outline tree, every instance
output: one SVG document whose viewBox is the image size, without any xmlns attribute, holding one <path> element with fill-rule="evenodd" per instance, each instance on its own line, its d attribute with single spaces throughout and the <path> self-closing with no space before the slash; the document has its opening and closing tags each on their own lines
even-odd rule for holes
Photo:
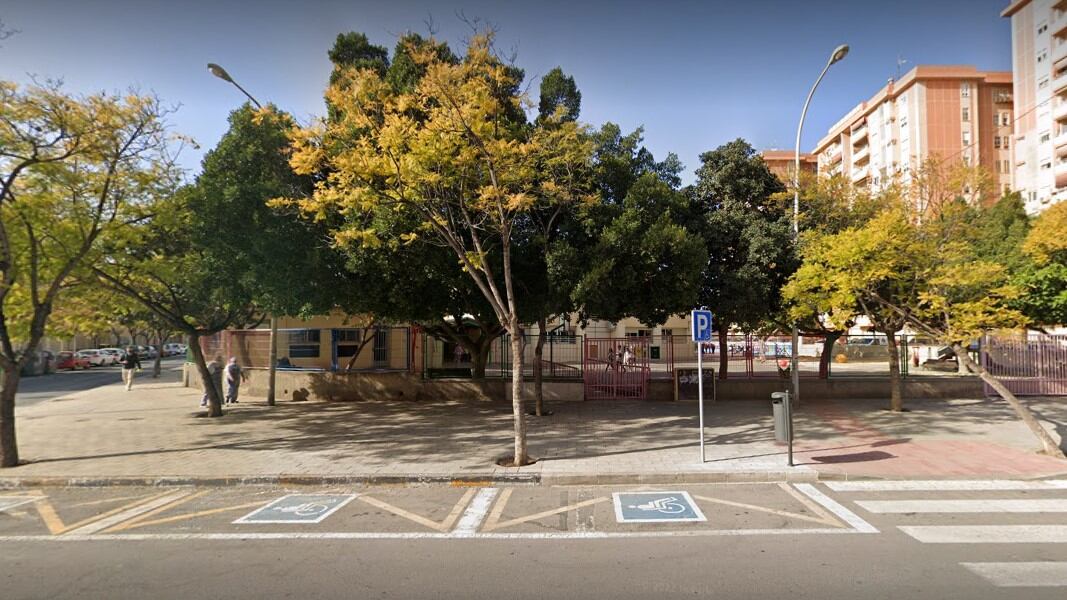
<svg viewBox="0 0 1067 600">
<path fill-rule="evenodd" d="M 543 77 L 540 85 L 539 110 L 539 120 L 544 120 L 552 117 L 558 110 L 562 110 L 561 120 L 576 121 L 580 113 L 581 101 L 581 93 L 576 84 L 574 78 L 565 74 L 560 67 L 555 67 Z"/>
<path fill-rule="evenodd" d="M 519 90 L 521 72 L 502 63 L 492 52 L 491 35 L 473 36 L 466 55 L 458 64 L 443 60 L 431 49 L 412 48 L 411 55 L 426 71 L 412 91 L 398 91 L 372 69 L 346 70 L 342 85 L 332 85 L 326 95 L 340 113 L 340 119 L 297 132 L 292 166 L 299 174 L 328 173 L 311 198 L 295 201 L 308 214 L 343 212 L 348 221 L 333 232 L 336 243 L 390 248 L 424 239 L 449 248 L 490 305 L 498 323 L 510 333 L 514 364 L 522 365 L 523 341 L 519 297 L 513 271 L 513 237 L 518 219 L 540 203 L 568 203 L 584 201 L 564 182 L 543 179 L 537 165 L 580 166 L 589 161 L 589 149 L 577 124 L 570 123 L 551 128 L 529 128 L 521 118 L 526 100 Z M 512 380 L 514 434 L 513 465 L 528 464 L 521 369 L 514 368 Z M 383 206 L 413 217 L 419 224 L 396 239 L 384 239 L 370 224 Z M 499 259 L 501 274 L 493 265 Z"/>
<path fill-rule="evenodd" d="M 1044 327 L 1067 324 L 1067 234 L 1067 203 L 1062 202 L 1045 210 L 1037 219 L 1020 247 L 1026 259 L 1016 272 L 1014 283 L 1025 291 L 1015 301 L 1014 305 L 1026 315 L 1034 325 Z"/>
<path fill-rule="evenodd" d="M 698 303 L 711 309 L 716 316 L 721 349 L 726 347 L 730 327 L 738 326 L 751 330 L 757 329 L 781 310 L 780 289 L 795 268 L 790 218 L 773 198 L 784 190 L 784 186 L 747 142 L 739 139 L 701 155 L 702 166 L 697 170 L 698 180 L 692 192 L 692 228 L 703 238 L 708 254 Z M 724 351 L 720 353 L 720 378 L 727 378 L 728 353 Z"/>
</svg>

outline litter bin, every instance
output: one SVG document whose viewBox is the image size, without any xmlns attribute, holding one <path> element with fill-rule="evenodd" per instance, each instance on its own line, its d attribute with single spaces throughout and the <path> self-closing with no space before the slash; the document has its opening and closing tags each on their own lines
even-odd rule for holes
<svg viewBox="0 0 1067 600">
<path fill-rule="evenodd" d="M 789 400 L 790 392 L 772 392 L 772 405 L 774 424 L 774 431 L 775 441 L 779 443 L 785 443 L 789 441 L 789 427 L 790 429 L 789 414 L 790 409 Z"/>
</svg>

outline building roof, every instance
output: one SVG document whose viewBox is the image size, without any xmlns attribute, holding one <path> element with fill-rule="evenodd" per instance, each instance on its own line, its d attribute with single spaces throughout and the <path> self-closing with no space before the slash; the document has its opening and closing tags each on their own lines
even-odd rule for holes
<svg viewBox="0 0 1067 600">
<path fill-rule="evenodd" d="M 1013 0 L 1001 13 L 1001 17 L 1010 17 L 1028 4 L 1029 4 L 1030 0 Z"/>
<path fill-rule="evenodd" d="M 794 150 L 783 150 L 773 149 L 771 150 L 765 150 L 761 152 L 762 159 L 776 161 L 787 160 L 791 161 L 795 159 L 795 154 Z M 815 156 L 811 153 L 807 152 L 800 152 L 800 160 L 803 162 L 815 160 Z"/>
</svg>

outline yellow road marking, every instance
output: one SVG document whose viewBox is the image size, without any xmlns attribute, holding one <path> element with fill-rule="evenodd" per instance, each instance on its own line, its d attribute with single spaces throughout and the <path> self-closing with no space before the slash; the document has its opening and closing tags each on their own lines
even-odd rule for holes
<svg viewBox="0 0 1067 600">
<path fill-rule="evenodd" d="M 701 496 L 693 494 L 693 497 L 700 500 L 713 503 L 740 508 L 773 514 L 780 516 L 822 524 L 830 524 L 836 527 L 842 527 L 838 522 L 829 523 L 824 519 L 796 513 L 754 505 Z"/>
<path fill-rule="evenodd" d="M 128 522 L 107 531 L 118 531 L 179 521 L 241 509 L 262 506 L 263 501 L 258 501 L 239 505 L 207 510 L 191 513 L 184 514 L 158 519 L 146 521 L 141 521 L 131 524 Z M 172 505 L 167 508 L 172 508 Z"/>
<path fill-rule="evenodd" d="M 119 513 L 162 497 L 173 492 L 165 491 L 113 509 L 101 514 L 90 517 L 69 525 L 66 525 L 57 513 L 54 507 L 45 495 L 34 501 L 36 509 L 52 535 L 58 535 Z"/>
<path fill-rule="evenodd" d="M 176 507 L 193 499 L 204 495 L 208 493 L 207 491 L 200 491 L 184 497 L 176 499 L 175 501 L 165 504 L 154 509 L 136 516 L 133 518 L 101 531 L 101 533 L 108 533 L 130 528 L 131 525 L 135 525 L 140 522 L 172 508 Z"/>
<path fill-rule="evenodd" d="M 143 496 L 129 496 L 127 497 L 107 498 L 107 499 L 85 502 L 69 505 L 72 507 L 80 507 L 96 505 L 122 501 L 138 499 Z"/>
<path fill-rule="evenodd" d="M 540 519 L 562 513 L 572 511 L 588 506 L 611 501 L 611 497 L 601 497 L 583 501 L 574 504 L 517 518 L 502 522 L 497 522 L 510 495 L 501 494 L 501 496 L 482 529 L 484 531 L 489 531 L 514 526 L 522 523 Z M 510 487 L 504 492 L 511 492 Z"/>
<path fill-rule="evenodd" d="M 461 514 L 463 510 L 477 491 L 477 489 L 473 488 L 467 490 L 452 509 L 447 517 L 440 523 L 400 508 L 378 499 L 361 494 L 357 499 L 376 507 L 424 526 L 436 531 L 445 532 L 449 531 Z"/>
<path fill-rule="evenodd" d="M 497 526 L 497 524 L 502 514 L 504 508 L 513 492 L 513 488 L 505 488 L 500 494 L 495 504 L 486 519 L 483 528 L 484 531 L 488 531 Z"/>
<path fill-rule="evenodd" d="M 814 513 L 823 517 L 823 522 L 830 524 L 836 527 L 845 527 L 842 523 L 830 513 L 825 508 L 814 502 L 808 497 L 797 491 L 788 483 L 781 482 L 777 484 L 785 491 L 800 502 L 807 508 Z"/>
</svg>

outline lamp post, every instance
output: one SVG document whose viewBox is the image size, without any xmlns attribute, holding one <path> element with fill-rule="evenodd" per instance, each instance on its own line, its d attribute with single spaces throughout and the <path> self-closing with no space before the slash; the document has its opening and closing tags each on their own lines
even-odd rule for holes
<svg viewBox="0 0 1067 600">
<path fill-rule="evenodd" d="M 276 346 L 277 330 L 277 317 L 271 313 L 270 319 L 268 381 L 267 398 L 267 403 L 270 407 L 275 405 L 276 374 L 277 352 Z M 262 105 L 257 100 L 235 81 L 223 67 L 214 63 L 208 63 L 207 67 L 213 75 L 233 85 L 245 95 L 257 108 L 262 109 Z"/>
<path fill-rule="evenodd" d="M 808 108 L 816 89 L 831 65 L 843 59 L 849 52 L 848 44 L 843 44 L 834 49 L 827 63 L 812 87 L 804 104 L 798 125 L 795 146 L 794 174 L 793 232 L 795 245 L 799 244 L 799 196 L 800 174 L 800 148 L 802 129 Z M 797 323 L 794 321 L 792 330 L 791 357 L 791 369 L 792 391 L 789 400 L 790 404 L 799 402 L 799 333 Z M 793 467 L 793 434 L 792 411 L 790 405 L 788 413 L 790 420 L 788 430 L 788 465 Z"/>
</svg>

